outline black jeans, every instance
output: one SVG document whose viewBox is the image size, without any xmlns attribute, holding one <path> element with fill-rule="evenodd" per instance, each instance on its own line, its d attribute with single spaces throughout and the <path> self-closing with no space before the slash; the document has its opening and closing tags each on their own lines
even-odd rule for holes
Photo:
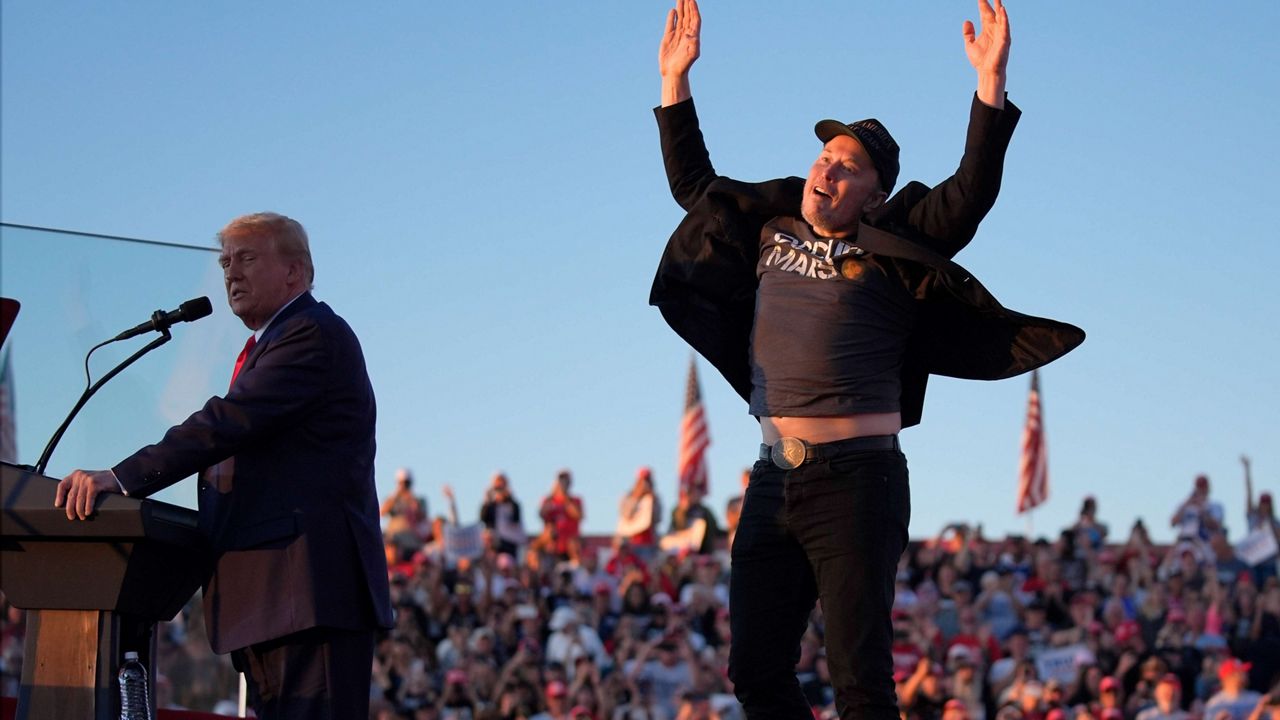
<svg viewBox="0 0 1280 720">
<path fill-rule="evenodd" d="M 822 600 L 827 660 L 840 718 L 899 718 L 893 679 L 891 613 L 897 562 L 907 543 L 910 499 L 906 459 L 899 450 L 836 452 L 832 457 L 786 471 L 763 459 L 752 470 L 733 547 L 730 592 L 731 647 L 729 673 L 748 718 L 777 720 L 813 718 L 795 675 L 800 642 L 816 599 Z"/>
</svg>

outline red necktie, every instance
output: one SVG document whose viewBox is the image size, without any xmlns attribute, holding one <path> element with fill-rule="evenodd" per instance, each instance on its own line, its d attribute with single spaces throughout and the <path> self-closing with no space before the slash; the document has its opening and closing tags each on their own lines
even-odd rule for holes
<svg viewBox="0 0 1280 720">
<path fill-rule="evenodd" d="M 238 356 L 235 364 L 231 381 L 232 387 L 246 359 L 253 349 L 256 343 L 256 336 L 251 335 L 246 342 L 243 349 Z"/>
</svg>

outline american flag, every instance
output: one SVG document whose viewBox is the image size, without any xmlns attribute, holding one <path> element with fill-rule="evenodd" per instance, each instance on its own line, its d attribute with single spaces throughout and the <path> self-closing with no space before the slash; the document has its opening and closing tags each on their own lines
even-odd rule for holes
<svg viewBox="0 0 1280 720">
<path fill-rule="evenodd" d="M 1018 512 L 1023 513 L 1041 504 L 1047 499 L 1048 489 L 1047 446 L 1045 440 L 1037 370 L 1032 372 L 1027 412 L 1021 446 L 1021 456 L 1017 504 Z"/>
<path fill-rule="evenodd" d="M 710 442 L 701 396 L 696 369 L 696 359 L 691 358 L 685 396 L 685 405 L 680 434 L 677 471 L 681 490 L 693 487 L 697 487 L 705 493 L 708 489 L 708 473 L 705 452 Z"/>
</svg>

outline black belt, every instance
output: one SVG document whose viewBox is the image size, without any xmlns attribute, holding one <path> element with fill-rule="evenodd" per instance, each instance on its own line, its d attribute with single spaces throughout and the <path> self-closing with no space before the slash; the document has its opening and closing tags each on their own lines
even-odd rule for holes
<svg viewBox="0 0 1280 720">
<path fill-rule="evenodd" d="M 793 469 L 807 463 L 830 459 L 844 453 L 877 450 L 900 450 L 898 435 L 878 435 L 857 437 L 819 444 L 811 444 L 801 439 L 792 437 L 782 437 L 774 445 L 761 444 L 759 460 L 772 460 L 774 465 L 782 469 Z"/>
</svg>

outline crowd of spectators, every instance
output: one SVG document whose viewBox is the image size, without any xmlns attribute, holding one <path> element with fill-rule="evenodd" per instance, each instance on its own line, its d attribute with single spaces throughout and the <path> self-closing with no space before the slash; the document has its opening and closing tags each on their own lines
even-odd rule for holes
<svg viewBox="0 0 1280 720">
<path fill-rule="evenodd" d="M 742 718 L 727 675 L 729 547 L 742 498 L 730 500 L 723 530 L 696 487 L 683 491 L 665 519 L 647 467 L 620 503 L 618 533 L 612 538 L 582 537 L 583 501 L 572 493 L 572 476 L 563 470 L 539 505 L 538 521 L 526 520 L 505 476 L 494 476 L 475 523 L 462 523 L 447 488 L 448 515 L 430 519 L 425 499 L 414 495 L 409 471 L 402 471 L 383 508 L 396 626 L 380 638 L 375 652 L 371 717 L 380 720 L 681 720 Z M 1141 519 L 1121 538 L 1111 536 L 1094 497 L 1084 499 L 1077 521 L 1051 538 L 987 538 L 980 527 L 952 524 L 933 537 L 913 542 L 900 561 L 894 611 L 894 677 L 904 720 L 1280 720 L 1280 592 L 1275 545 L 1280 529 L 1268 492 L 1254 504 L 1251 485 L 1242 542 L 1228 543 L 1225 516 L 1202 475 L 1169 521 L 1177 540 L 1166 547 L 1153 544 Z M 196 601 L 179 618 L 160 627 L 160 704 L 228 712 L 236 681 L 228 661 L 209 652 Z M 823 653 L 823 617 L 819 606 L 811 616 L 796 662 L 797 680 L 818 718 L 837 717 Z M 16 694 L 13 670 L 20 661 L 22 617 L 6 604 L 0 646 L 5 694 Z"/>
</svg>

